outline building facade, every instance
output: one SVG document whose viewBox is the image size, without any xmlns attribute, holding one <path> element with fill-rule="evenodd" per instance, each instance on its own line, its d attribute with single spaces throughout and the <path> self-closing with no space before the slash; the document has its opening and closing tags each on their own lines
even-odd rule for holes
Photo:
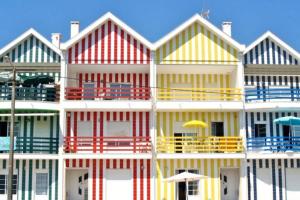
<svg viewBox="0 0 300 200">
<path fill-rule="evenodd" d="M 300 185 L 297 180 L 300 176 L 300 151 L 299 126 L 274 124 L 275 119 L 287 116 L 299 117 L 299 53 L 270 32 L 264 34 L 246 48 L 231 37 L 231 22 L 224 22 L 221 30 L 199 15 L 193 16 L 155 43 L 150 42 L 112 14 L 107 13 L 81 31 L 78 21 L 71 22 L 70 38 L 62 44 L 60 34 L 52 34 L 52 43 L 31 28 L 0 50 L 0 200 L 6 199 L 7 187 L 11 90 L 8 57 L 17 70 L 15 141 L 14 199 L 32 200 L 116 200 L 182 200 L 187 198 L 193 200 L 251 200 L 264 199 L 296 200 L 300 194 Z M 165 179 L 186 172 L 202 175 L 200 180 L 186 182 L 169 182 Z M 189 127 L 186 123 L 199 121 L 204 123 Z"/>
</svg>

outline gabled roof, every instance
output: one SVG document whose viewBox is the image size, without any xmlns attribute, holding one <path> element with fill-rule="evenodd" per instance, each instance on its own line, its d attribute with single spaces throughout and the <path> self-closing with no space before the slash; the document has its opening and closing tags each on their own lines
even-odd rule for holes
<svg viewBox="0 0 300 200">
<path fill-rule="evenodd" d="M 238 49 L 239 51 L 243 51 L 245 48 L 245 46 L 240 44 L 233 39 L 218 28 L 214 25 L 202 17 L 198 14 L 196 14 L 186 21 L 169 33 L 157 41 L 154 45 L 154 49 L 157 49 L 167 42 L 173 38 L 178 34 L 196 22 L 203 24 L 206 27 L 219 36 L 234 47 Z"/>
<path fill-rule="evenodd" d="M 107 13 L 94 22 L 87 27 L 72 38 L 66 42 L 61 45 L 61 48 L 65 50 L 66 49 L 67 49 L 91 32 L 96 28 L 107 21 L 107 20 L 111 20 L 112 21 L 121 27 L 130 34 L 138 40 L 145 45 L 150 49 L 152 49 L 152 43 L 150 42 L 134 30 L 118 18 L 111 13 L 109 12 Z"/>
<path fill-rule="evenodd" d="M 246 54 L 254 48 L 263 41 L 268 38 L 274 41 L 280 46 L 284 48 L 286 50 L 292 55 L 298 59 L 300 60 L 300 54 L 294 49 L 286 43 L 283 41 L 270 31 L 268 31 L 266 32 L 258 38 L 252 43 L 248 46 L 247 47 L 244 52 L 244 56 Z"/>
<path fill-rule="evenodd" d="M 16 46 L 21 42 L 32 35 L 38 39 L 55 52 L 60 55 L 61 55 L 61 51 L 55 46 L 50 42 L 43 36 L 34 29 L 32 27 L 15 39 L 1 49 L 0 50 L 0 56 L 1 56 L 11 49 Z"/>
</svg>

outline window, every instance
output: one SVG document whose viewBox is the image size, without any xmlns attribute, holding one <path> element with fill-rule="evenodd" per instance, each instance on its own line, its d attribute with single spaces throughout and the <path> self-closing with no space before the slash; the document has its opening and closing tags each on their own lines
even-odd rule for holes
<svg viewBox="0 0 300 200">
<path fill-rule="evenodd" d="M 111 94 L 107 96 L 118 97 L 130 97 L 130 89 L 131 85 L 130 84 L 122 83 L 111 83 L 110 86 L 110 92 Z"/>
<path fill-rule="evenodd" d="M 92 136 L 93 125 L 92 121 L 77 121 L 78 125 L 77 127 L 78 129 L 78 136 Z"/>
<path fill-rule="evenodd" d="M 255 137 L 266 137 L 266 124 L 255 124 Z"/>
<path fill-rule="evenodd" d="M 10 122 L 6 121 L 7 122 L 0 122 L 0 137 L 6 137 L 10 135 L 9 133 L 10 131 Z M 15 126 L 14 135 L 17 136 L 19 135 L 20 131 L 20 122 L 15 122 Z"/>
<path fill-rule="evenodd" d="M 84 91 L 83 93 L 84 99 L 89 100 L 93 100 L 95 97 L 95 88 L 94 83 L 84 83 L 83 86 L 84 87 Z"/>
<path fill-rule="evenodd" d="M 189 181 L 188 184 L 188 195 L 194 196 L 199 195 L 199 185 L 200 181 L 198 180 L 196 181 Z M 179 182 L 177 185 L 177 192 L 178 198 L 176 199 L 185 199 L 186 187 L 186 183 L 184 182 Z M 199 174 L 199 170 L 193 169 L 189 169 L 191 170 L 176 170 L 176 174 L 178 174 L 182 173 L 186 171 L 190 173 Z"/>
<path fill-rule="evenodd" d="M 222 122 L 212 122 L 211 124 L 212 130 L 211 128 L 212 132 L 212 136 L 217 136 L 221 137 L 224 136 L 224 123 Z"/>
<path fill-rule="evenodd" d="M 37 173 L 36 176 L 36 195 L 47 195 L 48 187 L 48 174 L 46 173 Z"/>
<path fill-rule="evenodd" d="M 7 192 L 7 183 L 8 179 L 7 175 L 5 175 L 1 174 L 0 177 L 0 195 L 2 194 L 6 194 Z M 13 175 L 13 183 L 12 194 L 16 194 L 17 192 L 17 175 Z"/>
<path fill-rule="evenodd" d="M 120 121 L 111 121 L 107 123 L 107 135 L 110 136 L 130 136 L 130 122 L 124 121 L 126 122 Z"/>
<path fill-rule="evenodd" d="M 190 181 L 188 184 L 188 195 L 198 195 L 199 193 L 199 181 Z M 199 174 L 199 170 L 188 170 L 188 172 L 196 174 Z"/>
</svg>

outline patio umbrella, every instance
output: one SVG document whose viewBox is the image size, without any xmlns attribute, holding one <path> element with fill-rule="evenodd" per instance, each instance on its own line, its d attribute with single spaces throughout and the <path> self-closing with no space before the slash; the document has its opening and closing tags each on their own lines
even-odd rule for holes
<svg viewBox="0 0 300 200">
<path fill-rule="evenodd" d="M 208 127 L 207 123 L 204 122 L 199 120 L 193 120 L 189 121 L 183 124 L 183 127 L 186 128 L 206 128 Z"/>
<path fill-rule="evenodd" d="M 34 86 L 38 86 L 40 84 L 47 84 L 52 83 L 54 82 L 54 78 L 50 76 L 46 75 L 38 75 L 36 76 L 21 76 L 22 81 L 23 83 L 22 85 L 26 87 Z"/>
<path fill-rule="evenodd" d="M 188 182 L 193 181 L 199 180 L 203 178 L 205 178 L 205 176 L 201 175 L 188 172 L 182 172 L 182 173 L 175 175 L 171 177 L 165 179 L 166 182 L 185 182 L 186 184 L 186 200 L 188 200 Z"/>
<path fill-rule="evenodd" d="M 287 125 L 291 126 L 300 125 L 300 118 L 292 116 L 288 116 L 284 117 L 278 118 L 274 120 L 274 123 L 282 125 Z"/>
</svg>

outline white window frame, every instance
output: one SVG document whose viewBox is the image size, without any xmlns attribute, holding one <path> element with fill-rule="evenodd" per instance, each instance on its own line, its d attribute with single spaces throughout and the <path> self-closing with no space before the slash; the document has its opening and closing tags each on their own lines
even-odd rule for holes
<svg viewBox="0 0 300 200">
<path fill-rule="evenodd" d="M 48 196 L 49 192 L 49 174 L 47 170 L 39 170 L 35 172 L 35 181 L 34 179 L 35 183 L 35 195 L 38 196 Z M 46 185 L 47 187 L 46 194 L 37 194 L 38 190 L 37 192 L 37 185 L 38 187 L 37 180 L 37 175 L 39 174 L 46 174 L 47 176 L 47 180 Z"/>
</svg>

